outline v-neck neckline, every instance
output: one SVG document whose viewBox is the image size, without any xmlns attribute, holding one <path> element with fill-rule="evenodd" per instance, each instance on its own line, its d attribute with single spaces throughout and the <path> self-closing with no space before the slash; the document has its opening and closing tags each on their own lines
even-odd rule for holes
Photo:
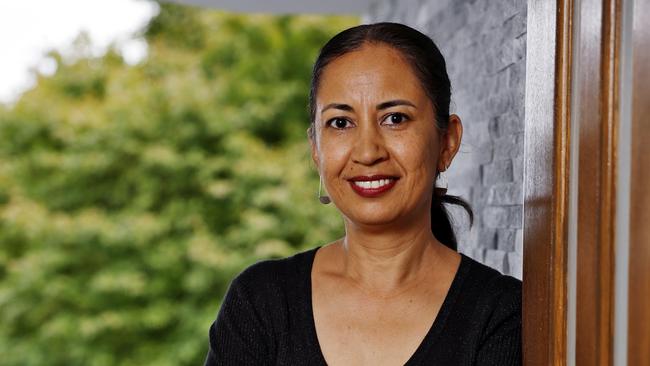
<svg viewBox="0 0 650 366">
<path fill-rule="evenodd" d="M 460 252 L 461 260 L 444 300 L 437 314 L 424 338 L 410 358 L 406 362 L 403 366 L 415 366 L 421 364 L 430 347 L 439 336 L 443 329 L 447 319 L 451 313 L 454 305 L 460 293 L 463 281 L 471 265 L 470 259 Z M 322 365 L 327 365 L 318 338 L 315 323 L 312 295 L 312 275 L 313 265 L 316 253 L 321 247 L 321 245 L 309 251 L 306 259 L 309 263 L 307 269 L 305 284 L 307 300 L 303 302 L 306 305 L 304 310 L 308 320 L 307 322 L 310 341 L 314 348 L 315 356 Z"/>
</svg>

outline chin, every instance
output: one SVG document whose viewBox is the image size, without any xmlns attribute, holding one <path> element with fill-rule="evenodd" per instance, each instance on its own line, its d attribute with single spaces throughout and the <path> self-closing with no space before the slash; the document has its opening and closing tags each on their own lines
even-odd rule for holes
<svg viewBox="0 0 650 366">
<path fill-rule="evenodd" d="M 344 209 L 346 208 L 339 207 L 339 209 L 347 220 L 354 224 L 368 226 L 376 226 L 389 225 L 399 221 L 402 216 L 400 213 L 401 210 L 396 210 L 394 206 L 388 207 L 384 204 L 375 204 L 371 205 L 363 205 L 364 207 L 358 207 L 360 206 Z"/>
</svg>

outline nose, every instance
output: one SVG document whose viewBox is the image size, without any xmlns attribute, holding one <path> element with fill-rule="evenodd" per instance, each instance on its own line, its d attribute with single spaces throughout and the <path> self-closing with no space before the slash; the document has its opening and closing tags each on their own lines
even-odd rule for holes
<svg viewBox="0 0 650 366">
<path fill-rule="evenodd" d="M 352 154 L 352 160 L 356 163 L 369 166 L 385 161 L 388 157 L 388 153 L 385 146 L 385 142 L 378 126 L 372 123 L 364 123 L 358 130 L 359 135 L 357 137 Z"/>
</svg>

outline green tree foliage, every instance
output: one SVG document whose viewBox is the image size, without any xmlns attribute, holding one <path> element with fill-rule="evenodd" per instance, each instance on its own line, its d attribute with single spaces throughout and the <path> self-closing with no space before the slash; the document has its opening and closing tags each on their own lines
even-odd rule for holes
<svg viewBox="0 0 650 366">
<path fill-rule="evenodd" d="M 231 278 L 245 266 L 259 259 L 284 256 L 332 240 L 343 232 L 335 209 L 318 204 L 316 197 L 318 182 L 306 138 L 309 71 L 319 48 L 334 33 L 357 22 L 354 18 L 244 16 L 163 4 L 144 32 L 149 48 L 149 59 L 135 66 L 126 65 L 116 51 L 99 58 L 84 57 L 70 64 L 53 52 L 59 68 L 52 77 L 39 77 L 38 86 L 24 95 L 15 106 L 0 108 L 0 333 L 0 365 L 201 365 L 207 350 L 207 331 Z"/>
</svg>

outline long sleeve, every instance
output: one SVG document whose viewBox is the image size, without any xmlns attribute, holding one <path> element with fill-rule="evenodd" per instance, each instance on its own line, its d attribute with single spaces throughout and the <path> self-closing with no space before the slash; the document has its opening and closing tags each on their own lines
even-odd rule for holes
<svg viewBox="0 0 650 366">
<path fill-rule="evenodd" d="M 270 332 L 262 314 L 255 308 L 255 297 L 250 293 L 240 275 L 232 282 L 223 302 L 216 320 L 210 327 L 209 334 L 209 349 L 204 366 L 229 365 L 264 365 L 273 360 L 270 353 Z"/>
<path fill-rule="evenodd" d="M 501 281 L 501 286 L 503 291 L 488 323 L 484 333 L 483 341 L 478 351 L 475 365 L 480 366 L 498 365 L 499 366 L 515 366 L 522 365 L 522 354 L 521 331 L 522 324 L 521 301 L 521 283 L 509 277 L 509 281 Z"/>
</svg>

